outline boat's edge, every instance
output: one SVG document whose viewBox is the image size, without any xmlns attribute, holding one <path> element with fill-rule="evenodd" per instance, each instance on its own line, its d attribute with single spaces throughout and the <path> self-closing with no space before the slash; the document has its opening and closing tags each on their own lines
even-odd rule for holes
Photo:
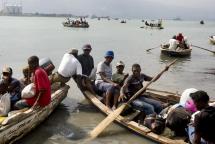
<svg viewBox="0 0 215 144">
<path fill-rule="evenodd" d="M 33 114 L 28 116 L 27 118 L 22 120 L 15 124 L 14 123 L 4 126 L 4 127 L 0 132 L 0 144 L 11 143 L 15 142 L 16 141 L 21 138 L 33 129 L 49 116 L 58 105 L 67 95 L 68 91 L 70 87 L 68 85 L 64 85 L 66 86 L 62 87 L 54 92 L 53 94 L 52 92 L 52 98 L 51 102 L 48 106 L 41 108 L 37 109 Z M 27 110 L 30 111 L 31 109 Z"/>
<path fill-rule="evenodd" d="M 125 121 L 124 118 L 125 117 L 119 116 L 116 118 L 116 122 L 117 122 L 131 130 L 137 133 L 156 142 L 162 143 L 165 144 L 185 144 L 187 143 L 183 141 L 185 140 L 174 140 L 160 135 L 154 134 L 156 133 L 151 132 L 151 130 L 146 127 L 141 125 L 139 127 L 138 123 L 137 123 L 133 121 Z M 92 94 L 88 91 L 82 91 L 83 95 L 92 103 L 101 111 L 105 114 L 107 115 L 111 113 L 112 111 L 109 109 Z M 153 91 L 152 89 L 151 92 Z M 172 93 L 171 95 L 173 95 Z"/>
</svg>

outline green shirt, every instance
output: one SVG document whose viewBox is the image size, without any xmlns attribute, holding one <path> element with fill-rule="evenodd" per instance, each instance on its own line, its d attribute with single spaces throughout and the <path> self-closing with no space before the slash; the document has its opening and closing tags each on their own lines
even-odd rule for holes
<svg viewBox="0 0 215 144">
<path fill-rule="evenodd" d="M 125 76 L 124 72 L 123 74 L 115 73 L 112 75 L 112 81 L 120 85 L 121 85 L 125 77 Z"/>
</svg>

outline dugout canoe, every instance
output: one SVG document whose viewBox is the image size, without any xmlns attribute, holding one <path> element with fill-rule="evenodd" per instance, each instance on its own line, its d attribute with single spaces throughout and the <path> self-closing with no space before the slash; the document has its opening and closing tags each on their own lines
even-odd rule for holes
<svg viewBox="0 0 215 144">
<path fill-rule="evenodd" d="M 161 45 L 160 49 L 162 54 L 172 57 L 183 57 L 190 56 L 192 51 L 192 49 L 190 46 L 188 49 L 184 49 L 182 48 L 179 50 L 173 51 L 168 49 L 169 47 L 169 45 Z"/>
<path fill-rule="evenodd" d="M 21 110 L 14 114 L 10 116 L 3 120 L 0 124 L 0 144 L 5 144 L 12 143 L 21 138 L 33 129 L 49 116 L 53 111 L 61 102 L 67 95 L 68 91 L 70 87 L 67 85 L 66 85 L 62 87 L 58 84 L 54 84 L 53 86 L 52 84 L 52 89 L 51 102 L 48 106 L 44 107 L 37 107 L 33 110 L 34 109 Z"/>
<path fill-rule="evenodd" d="M 135 112 L 125 116 L 121 115 L 120 115 L 114 120 L 118 123 L 132 131 L 142 136 L 150 139 L 158 143 L 169 144 L 186 144 L 185 139 L 184 137 L 178 137 L 170 138 L 166 137 L 163 135 L 158 135 L 152 132 L 151 130 L 144 126 L 139 124 L 134 119 L 137 113 L 137 111 L 135 111 Z M 173 104 L 179 102 L 180 96 L 179 96 L 175 93 L 158 90 L 152 89 L 146 89 L 148 90 L 144 93 L 149 97 L 160 101 L 165 103 L 167 102 Z M 90 92 L 86 90 L 81 90 L 84 96 L 95 106 L 102 112 L 107 115 L 109 115 L 112 111 L 108 108 L 99 100 L 102 97 L 93 94 Z"/>
</svg>

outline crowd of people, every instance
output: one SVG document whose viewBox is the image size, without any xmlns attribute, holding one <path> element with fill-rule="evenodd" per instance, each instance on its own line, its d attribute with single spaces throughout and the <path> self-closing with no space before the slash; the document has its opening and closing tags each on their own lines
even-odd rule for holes
<svg viewBox="0 0 215 144">
<path fill-rule="evenodd" d="M 23 71 L 24 78 L 18 80 L 12 77 L 12 68 L 8 67 L 4 67 L 2 71 L 2 75 L 0 83 L 0 116 L 7 116 L 8 112 L 12 110 L 22 109 L 26 107 L 33 107 L 36 105 L 43 107 L 49 104 L 51 100 L 51 83 L 59 82 L 62 87 L 72 78 L 74 79 L 81 88 L 87 89 L 93 93 L 103 97 L 103 103 L 111 110 L 115 110 L 118 106 L 118 104 L 126 102 L 138 91 L 142 88 L 145 81 L 150 81 L 154 78 L 143 73 L 140 65 L 136 63 L 132 65 L 131 71 L 130 75 L 124 72 L 125 65 L 122 61 L 116 62 L 116 72 L 113 74 L 112 66 L 112 62 L 115 56 L 113 51 L 107 51 L 104 56 L 104 60 L 98 63 L 95 69 L 94 64 L 94 60 L 90 53 L 92 49 L 91 44 L 87 44 L 82 47 L 83 53 L 79 55 L 77 49 L 73 48 L 67 53 L 65 53 L 58 68 L 57 72 L 52 74 L 46 69 L 41 67 L 37 56 L 32 56 L 28 58 L 28 67 L 24 68 Z M 215 107 L 209 105 L 209 97 L 205 91 L 194 89 L 188 89 L 183 92 L 179 103 L 170 107 L 168 104 L 164 104 L 159 101 L 149 98 L 142 94 L 131 103 L 131 108 L 138 110 L 146 115 L 144 122 L 144 124 L 156 133 L 161 133 L 163 128 L 155 121 L 159 118 L 164 120 L 164 124 L 174 131 L 176 135 L 184 133 L 188 134 L 191 143 L 209 142 L 214 143 L 215 139 L 212 134 L 215 130 Z M 29 98 L 23 98 L 23 91 L 30 83 L 33 83 L 35 94 Z M 180 42 L 185 41 L 181 34 L 176 40 Z M 155 120 L 150 122 L 147 120 L 152 114 Z M 188 118 L 186 122 L 184 122 L 184 115 Z M 174 124 L 175 120 L 178 123 Z"/>
<path fill-rule="evenodd" d="M 84 26 L 88 26 L 88 22 L 84 19 L 84 21 L 81 17 L 79 21 L 78 19 L 76 20 L 70 20 L 68 17 L 67 20 L 65 23 L 65 24 L 69 24 L 70 26 L 70 24 L 74 26 L 78 26 L 77 27 L 81 25 Z"/>
<path fill-rule="evenodd" d="M 175 35 L 170 39 L 168 45 L 169 43 L 169 50 L 174 51 L 179 51 L 187 49 L 189 49 L 190 45 L 188 42 L 187 37 L 185 37 L 181 34 L 183 33 L 179 33 L 177 36 Z"/>
</svg>

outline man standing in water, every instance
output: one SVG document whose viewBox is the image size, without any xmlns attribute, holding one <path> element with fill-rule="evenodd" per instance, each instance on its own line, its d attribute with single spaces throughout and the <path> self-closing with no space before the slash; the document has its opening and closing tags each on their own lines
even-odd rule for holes
<svg viewBox="0 0 215 144">
<path fill-rule="evenodd" d="M 15 106 L 19 109 L 21 109 L 25 107 L 30 107 L 34 105 L 38 104 L 43 107 L 47 105 L 51 102 L 51 88 L 50 81 L 49 81 L 47 73 L 40 67 L 39 66 L 39 58 L 36 56 L 32 56 L 28 58 L 29 71 L 30 70 L 33 74 L 33 80 L 35 87 L 35 91 L 36 95 L 34 97 L 26 99 L 21 100 L 17 102 Z"/>
<path fill-rule="evenodd" d="M 96 75 L 96 79 L 95 84 L 96 88 L 102 92 L 103 93 L 105 93 L 105 98 L 104 96 L 106 106 L 110 108 L 111 108 L 111 101 L 113 98 L 113 106 L 112 108 L 113 110 L 116 109 L 118 101 L 119 92 L 120 86 L 112 81 L 111 82 L 112 72 L 112 67 L 111 63 L 114 57 L 114 52 L 112 51 L 107 51 L 104 57 L 105 57 L 105 60 L 99 63 L 97 67 Z"/>
<path fill-rule="evenodd" d="M 83 54 L 80 54 L 78 57 L 79 62 L 81 63 L 82 69 L 82 74 L 88 76 L 90 75 L 92 70 L 94 67 L 94 62 L 93 58 L 90 54 L 90 53 L 92 49 L 90 44 L 85 44 L 87 45 L 84 45 L 82 49 L 83 49 Z"/>
</svg>

